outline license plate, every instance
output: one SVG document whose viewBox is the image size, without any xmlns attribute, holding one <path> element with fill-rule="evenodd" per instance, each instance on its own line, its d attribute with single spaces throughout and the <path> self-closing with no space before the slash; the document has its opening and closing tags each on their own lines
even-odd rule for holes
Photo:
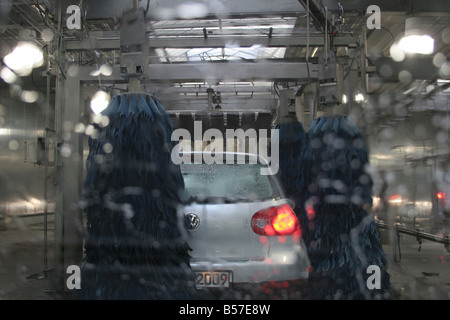
<svg viewBox="0 0 450 320">
<path fill-rule="evenodd" d="M 196 272 L 196 289 L 209 288 L 228 288 L 232 280 L 232 271 L 207 271 L 205 272 Z"/>
</svg>

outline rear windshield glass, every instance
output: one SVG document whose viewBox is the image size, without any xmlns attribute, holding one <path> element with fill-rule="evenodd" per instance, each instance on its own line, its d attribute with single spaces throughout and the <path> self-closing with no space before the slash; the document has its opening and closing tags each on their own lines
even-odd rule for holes
<svg viewBox="0 0 450 320">
<path fill-rule="evenodd" d="M 261 175 L 260 169 L 264 166 L 258 164 L 180 164 L 185 183 L 185 187 L 188 194 L 195 199 L 200 199 L 217 198 L 229 201 L 238 200 L 249 200 L 279 198 L 280 196 L 277 186 L 272 176 L 265 175 Z"/>
</svg>

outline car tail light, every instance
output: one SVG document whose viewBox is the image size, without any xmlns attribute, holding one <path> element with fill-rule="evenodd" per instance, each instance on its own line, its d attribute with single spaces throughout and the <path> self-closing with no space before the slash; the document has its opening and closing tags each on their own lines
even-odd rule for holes
<svg viewBox="0 0 450 320">
<path fill-rule="evenodd" d="M 251 225 L 252 229 L 256 234 L 270 236 L 285 235 L 289 235 L 300 234 L 300 229 L 299 224 L 297 218 L 292 210 L 289 205 L 285 204 L 280 206 L 274 207 L 270 207 L 266 209 L 260 211 L 254 214 L 251 220 Z"/>
<path fill-rule="evenodd" d="M 436 195 L 438 199 L 443 200 L 446 198 L 446 194 L 443 192 L 438 192 Z"/>
</svg>

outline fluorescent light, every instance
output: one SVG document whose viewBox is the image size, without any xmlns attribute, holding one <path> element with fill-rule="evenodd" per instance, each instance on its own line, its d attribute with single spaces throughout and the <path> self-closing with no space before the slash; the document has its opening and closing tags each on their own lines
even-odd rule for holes
<svg viewBox="0 0 450 320">
<path fill-rule="evenodd" d="M 399 43 L 399 47 L 405 52 L 407 53 L 430 54 L 434 53 L 434 40 L 431 36 L 427 35 L 409 35 L 402 38 Z"/>
<path fill-rule="evenodd" d="M 176 7 L 176 11 L 178 15 L 181 19 L 187 19 L 202 18 L 208 15 L 209 11 L 207 6 L 201 3 L 188 2 L 179 5 Z"/>
<path fill-rule="evenodd" d="M 0 135 L 11 135 L 11 129 L 4 128 L 0 128 Z"/>
</svg>

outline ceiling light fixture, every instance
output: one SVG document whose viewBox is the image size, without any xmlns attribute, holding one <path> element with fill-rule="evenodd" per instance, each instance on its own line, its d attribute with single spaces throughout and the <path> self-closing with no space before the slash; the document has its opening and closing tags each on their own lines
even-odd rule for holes
<svg viewBox="0 0 450 320">
<path fill-rule="evenodd" d="M 406 19 L 405 20 L 405 35 L 400 41 L 398 45 L 405 53 L 419 54 L 423 54 L 425 55 L 434 53 L 434 40 L 431 36 L 426 33 L 426 28 L 430 26 L 431 23 L 426 19 L 421 17 L 411 17 Z"/>
</svg>

